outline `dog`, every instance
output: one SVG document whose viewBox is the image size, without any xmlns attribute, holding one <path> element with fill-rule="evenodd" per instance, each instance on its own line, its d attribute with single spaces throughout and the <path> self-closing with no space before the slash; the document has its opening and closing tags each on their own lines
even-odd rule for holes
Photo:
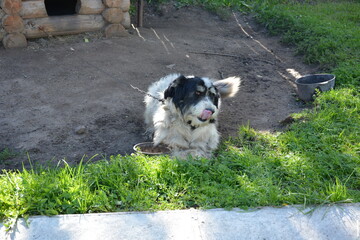
<svg viewBox="0 0 360 240">
<path fill-rule="evenodd" d="M 217 119 L 219 114 L 221 103 L 221 99 L 234 96 L 238 91 L 240 84 L 240 77 L 230 77 L 222 80 L 214 81 L 207 78 L 191 76 L 186 76 L 178 74 L 170 74 L 153 83 L 148 89 L 148 93 L 144 100 L 146 107 L 144 116 L 147 129 L 146 133 L 153 137 L 154 146 L 161 144 L 165 144 L 170 148 L 172 156 L 182 159 L 186 159 L 190 155 L 193 157 L 198 157 L 211 158 L 213 151 L 218 147 L 220 136 L 217 127 Z"/>
</svg>

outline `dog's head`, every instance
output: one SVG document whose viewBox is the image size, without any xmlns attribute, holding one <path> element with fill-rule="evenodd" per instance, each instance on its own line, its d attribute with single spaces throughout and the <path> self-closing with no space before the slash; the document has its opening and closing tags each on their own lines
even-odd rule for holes
<svg viewBox="0 0 360 240">
<path fill-rule="evenodd" d="M 181 113 L 185 121 L 194 128 L 211 123 L 215 122 L 218 115 L 221 103 L 221 98 L 234 96 L 237 92 L 240 84 L 240 78 L 233 77 L 213 82 L 207 78 L 192 77 L 186 77 L 181 75 L 171 83 L 169 87 L 165 90 L 164 95 L 165 100 L 170 101 L 174 106 L 176 110 Z"/>
</svg>

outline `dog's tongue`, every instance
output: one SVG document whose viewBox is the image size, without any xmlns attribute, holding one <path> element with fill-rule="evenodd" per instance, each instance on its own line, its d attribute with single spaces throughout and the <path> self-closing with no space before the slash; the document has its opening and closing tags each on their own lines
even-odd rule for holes
<svg viewBox="0 0 360 240">
<path fill-rule="evenodd" d="M 204 109 L 200 117 L 202 120 L 208 120 L 212 115 L 212 111 L 208 110 L 205 109 L 205 111 Z"/>
</svg>

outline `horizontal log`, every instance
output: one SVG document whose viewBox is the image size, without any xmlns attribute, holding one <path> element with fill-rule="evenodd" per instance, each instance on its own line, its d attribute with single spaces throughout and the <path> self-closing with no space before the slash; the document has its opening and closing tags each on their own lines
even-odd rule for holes
<svg viewBox="0 0 360 240">
<path fill-rule="evenodd" d="M 121 22 L 123 19 L 123 11 L 119 8 L 107 8 L 102 14 L 105 20 L 110 23 L 121 23 Z"/>
<path fill-rule="evenodd" d="M 124 27 L 128 29 L 129 28 L 131 27 L 131 20 L 130 13 L 128 12 L 124 12 L 123 19 L 121 23 Z"/>
<path fill-rule="evenodd" d="M 23 1 L 21 10 L 20 12 L 20 16 L 25 19 L 32 18 L 39 18 L 46 17 L 48 16 L 45 5 L 44 0 L 38 1 L 40 0 L 36 0 L 32 1 Z"/>
<path fill-rule="evenodd" d="M 76 8 L 76 12 L 79 14 L 87 14 L 85 15 L 92 14 L 99 14 L 105 9 L 105 5 L 103 4 L 102 0 L 78 0 L 77 3 Z"/>
<path fill-rule="evenodd" d="M 113 37 L 124 37 L 128 36 L 128 32 L 125 29 L 123 25 L 119 24 L 109 24 L 105 29 L 105 34 L 106 38 Z"/>
<path fill-rule="evenodd" d="M 104 0 L 104 5 L 105 3 L 106 7 L 111 8 L 121 8 L 124 12 L 129 11 L 130 7 L 130 0 Z"/>
<path fill-rule="evenodd" d="M 20 0 L 0 0 L 0 6 L 5 12 L 6 13 L 10 15 L 14 14 L 18 14 L 20 12 L 22 5 L 22 1 Z"/>
<path fill-rule="evenodd" d="M 26 47 L 27 45 L 27 41 L 24 35 L 20 33 L 10 33 L 12 34 L 7 34 L 3 39 L 2 41 L 5 48 L 7 49 L 11 48 Z"/>
<path fill-rule="evenodd" d="M 5 17 L 5 12 L 0 8 L 0 21 L 3 17 L 4 15 Z M 0 0 L 0 1 L 1 1 L 2 0 Z"/>
<path fill-rule="evenodd" d="M 4 37 L 5 37 L 6 33 L 6 32 L 3 27 L 0 26 L 0 40 L 1 42 Z"/>
<path fill-rule="evenodd" d="M 91 31 L 96 31 L 102 29 L 105 25 L 105 21 L 101 15 L 70 15 L 68 16 L 54 16 L 46 18 L 28 19 L 24 20 L 25 28 L 24 33 L 27 38 L 35 38 L 51 36 L 58 35 L 70 34 L 74 34 Z"/>
<path fill-rule="evenodd" d="M 2 25 L 6 32 L 9 33 L 19 33 L 23 31 L 24 29 L 23 19 L 18 15 L 7 15 L 3 17 L 2 21 Z"/>
<path fill-rule="evenodd" d="M 130 9 L 130 0 L 122 0 L 122 2 L 120 6 L 120 7 L 124 12 L 128 12 Z"/>
<path fill-rule="evenodd" d="M 122 0 L 103 0 L 103 1 L 106 6 L 106 7 L 113 8 L 119 8 L 121 6 L 122 2 Z"/>
</svg>

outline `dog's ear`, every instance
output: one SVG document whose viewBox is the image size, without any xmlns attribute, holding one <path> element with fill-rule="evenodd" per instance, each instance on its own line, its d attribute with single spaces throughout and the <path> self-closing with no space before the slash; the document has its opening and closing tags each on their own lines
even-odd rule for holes
<svg viewBox="0 0 360 240">
<path fill-rule="evenodd" d="M 185 76 L 181 75 L 173 81 L 165 91 L 164 94 L 164 99 L 167 99 L 169 96 L 170 98 L 174 97 L 175 93 L 175 88 L 179 85 L 183 83 L 183 82 L 187 80 Z"/>
<path fill-rule="evenodd" d="M 212 84 L 215 86 L 219 93 L 222 98 L 233 97 L 238 92 L 241 81 L 239 77 L 230 77 L 225 79 L 216 81 Z"/>
</svg>

